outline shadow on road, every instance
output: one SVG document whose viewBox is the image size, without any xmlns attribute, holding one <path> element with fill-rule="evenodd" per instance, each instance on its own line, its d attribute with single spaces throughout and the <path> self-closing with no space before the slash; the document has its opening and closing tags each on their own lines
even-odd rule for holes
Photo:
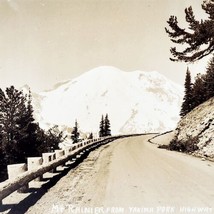
<svg viewBox="0 0 214 214">
<path fill-rule="evenodd" d="M 42 184 L 43 185 L 39 188 L 31 188 L 29 189 L 30 195 L 29 195 L 24 199 L 17 204 L 4 204 L 0 205 L 0 212 L 4 212 L 8 210 L 10 210 L 6 213 L 11 214 L 23 214 L 32 206 L 37 203 L 38 200 L 52 187 L 63 177 L 72 169 L 73 169 L 83 162 L 83 160 L 87 158 L 87 157 L 90 152 L 86 152 L 80 157 L 76 159 L 73 163 L 67 164 L 66 165 L 63 170 L 57 170 L 57 171 L 53 177 L 49 178 L 44 178 L 43 181 L 47 181 L 46 183 Z"/>
</svg>

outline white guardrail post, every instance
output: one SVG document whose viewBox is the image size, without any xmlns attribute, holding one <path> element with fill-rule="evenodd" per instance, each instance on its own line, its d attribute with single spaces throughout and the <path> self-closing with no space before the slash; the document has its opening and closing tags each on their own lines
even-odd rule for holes
<svg viewBox="0 0 214 214">
<path fill-rule="evenodd" d="M 60 149 L 56 150 L 55 151 L 56 159 L 58 159 L 64 155 L 64 150 L 58 150 Z M 57 171 L 57 168 L 54 170 Z M 63 165 L 62 164 L 62 166 L 63 166 Z"/>
<path fill-rule="evenodd" d="M 56 158 L 57 159 L 64 155 L 64 151 L 62 150 L 55 150 Z"/>
<path fill-rule="evenodd" d="M 69 155 L 72 150 L 72 147 L 70 146 L 68 146 L 64 148 L 64 153 L 66 156 Z"/>
<path fill-rule="evenodd" d="M 12 164 L 7 166 L 8 178 L 10 180 L 16 178 L 21 174 L 27 171 L 27 165 L 24 163 L 20 163 L 22 164 Z M 28 182 L 27 184 L 17 190 L 20 193 L 26 193 L 28 191 L 29 187 Z"/>
<path fill-rule="evenodd" d="M 68 146 L 63 149 L 65 157 L 66 156 L 67 156 L 73 151 L 73 147 L 72 146 Z M 65 166 L 70 163 L 72 162 L 69 161 L 64 164 Z"/>
<path fill-rule="evenodd" d="M 28 158 L 27 159 L 27 167 L 28 171 L 39 168 L 42 164 L 43 162 L 43 161 L 42 157 L 30 157 Z M 42 176 L 40 176 L 36 178 L 35 181 L 40 181 L 42 180 Z"/>
<path fill-rule="evenodd" d="M 55 159 L 56 159 L 56 154 L 54 152 L 51 152 L 47 153 L 42 153 L 43 165 L 48 163 Z M 53 172 L 57 169 L 53 169 L 49 172 Z"/>
</svg>

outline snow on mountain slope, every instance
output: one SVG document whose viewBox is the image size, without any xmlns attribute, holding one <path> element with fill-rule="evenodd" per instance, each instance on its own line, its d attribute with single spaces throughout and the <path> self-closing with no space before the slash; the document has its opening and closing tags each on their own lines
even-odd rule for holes
<svg viewBox="0 0 214 214">
<path fill-rule="evenodd" d="M 81 130 L 85 132 L 92 132 L 97 133 L 99 129 L 99 124 L 102 114 L 108 113 L 111 124 L 112 134 L 125 133 L 135 133 L 163 131 L 175 128 L 176 124 L 179 119 L 179 115 L 180 107 L 183 95 L 183 88 L 169 80 L 157 72 L 145 72 L 141 71 L 125 72 L 113 67 L 105 66 L 93 69 L 74 79 L 61 84 L 53 90 L 47 92 L 43 92 L 39 95 L 40 100 L 37 104 L 40 110 L 37 112 L 40 116 L 36 116 L 43 127 L 46 123 L 70 126 L 71 128 L 74 124 L 76 118 Z"/>
</svg>

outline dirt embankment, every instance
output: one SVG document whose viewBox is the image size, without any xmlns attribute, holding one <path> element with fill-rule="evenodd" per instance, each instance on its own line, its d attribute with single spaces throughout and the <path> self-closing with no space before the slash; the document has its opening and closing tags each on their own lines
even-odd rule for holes
<svg viewBox="0 0 214 214">
<path fill-rule="evenodd" d="M 208 157 L 214 160 L 214 97 L 204 103 L 200 105 L 194 109 L 180 120 L 177 127 L 175 131 L 175 137 L 178 142 L 194 143 L 196 144 L 198 148 L 194 153 L 197 155 L 204 157 Z"/>
</svg>

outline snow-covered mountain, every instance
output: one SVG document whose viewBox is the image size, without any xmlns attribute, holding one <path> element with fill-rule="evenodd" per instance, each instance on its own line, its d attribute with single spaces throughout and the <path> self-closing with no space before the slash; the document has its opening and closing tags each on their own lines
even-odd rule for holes
<svg viewBox="0 0 214 214">
<path fill-rule="evenodd" d="M 101 115 L 108 113 L 111 124 L 111 129 L 113 134 L 124 133 L 156 132 L 174 129 L 179 119 L 179 113 L 183 95 L 183 88 L 165 77 L 156 71 L 152 72 L 137 71 L 129 72 L 125 72 L 113 67 L 104 66 L 93 69 L 74 79 L 63 83 L 59 83 L 53 90 L 40 93 L 34 101 L 36 112 L 36 118 L 44 129 L 49 124 L 55 124 L 72 127 L 76 118 L 78 122 L 80 130 L 84 132 L 90 132 L 97 133 L 99 130 L 99 124 L 101 119 Z"/>
</svg>

